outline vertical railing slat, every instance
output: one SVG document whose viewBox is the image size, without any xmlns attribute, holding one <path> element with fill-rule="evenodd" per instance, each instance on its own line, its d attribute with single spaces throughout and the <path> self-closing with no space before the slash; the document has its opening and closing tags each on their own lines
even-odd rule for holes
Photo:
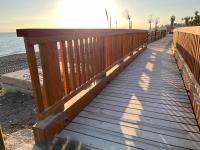
<svg viewBox="0 0 200 150">
<path fill-rule="evenodd" d="M 29 39 L 25 38 L 24 39 L 25 47 L 26 49 L 27 59 L 29 67 L 30 74 L 32 83 L 32 89 L 34 97 L 35 104 L 36 108 L 36 112 L 39 113 L 43 111 L 44 109 L 44 105 L 42 95 L 40 81 L 38 72 L 38 68 L 37 63 L 34 47 L 32 43 L 31 45 Z"/>
<path fill-rule="evenodd" d="M 45 104 L 48 106 L 50 106 L 54 104 L 54 103 L 62 98 L 64 94 L 62 81 L 61 80 L 61 76 L 59 62 L 58 54 L 57 43 L 55 42 L 51 43 L 47 43 L 39 44 L 39 50 L 40 54 L 41 62 L 43 73 L 43 91 L 45 99 Z"/>
<path fill-rule="evenodd" d="M 80 65 L 80 59 L 79 50 L 79 46 L 78 39 L 75 39 L 74 42 L 74 47 L 75 51 L 74 49 L 75 55 L 75 60 L 76 74 L 77 87 L 81 86 L 81 80 Z"/>
<path fill-rule="evenodd" d="M 89 50 L 88 38 L 85 38 L 85 50 L 86 56 L 85 54 L 86 58 L 85 56 L 86 60 L 85 58 L 86 66 L 86 80 L 89 80 L 90 78 L 90 63 Z"/>
<path fill-rule="evenodd" d="M 85 56 L 84 58 L 85 53 L 85 50 L 83 42 L 83 40 L 81 37 L 80 42 L 80 55 L 81 69 L 81 84 L 84 84 L 86 81 L 86 69 L 84 68 L 86 68 L 85 64 L 86 66 L 85 61 Z"/>
<path fill-rule="evenodd" d="M 93 53 L 94 53 L 93 43 L 93 39 L 91 36 L 89 39 L 89 52 L 90 60 L 89 58 L 90 62 L 90 78 L 92 78 L 94 74 L 94 57 Z"/>
<path fill-rule="evenodd" d="M 72 40 L 69 40 L 68 43 L 68 54 L 69 58 L 68 56 L 69 60 L 70 74 L 70 87 L 71 91 L 72 91 L 76 89 L 76 81 L 75 77 L 74 62 L 73 49 Z"/>
<path fill-rule="evenodd" d="M 67 56 L 66 49 L 65 41 L 61 41 L 60 44 L 61 61 L 62 65 L 62 69 L 63 77 L 64 87 L 65 95 L 68 95 L 70 92 L 70 86 L 69 73 L 69 69 Z"/>
</svg>

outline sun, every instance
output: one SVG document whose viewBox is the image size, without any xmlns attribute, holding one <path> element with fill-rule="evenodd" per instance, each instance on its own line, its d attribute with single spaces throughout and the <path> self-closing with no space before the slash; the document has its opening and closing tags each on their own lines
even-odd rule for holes
<svg viewBox="0 0 200 150">
<path fill-rule="evenodd" d="M 58 10 L 59 12 L 57 19 L 57 20 L 60 25 L 61 26 L 65 28 L 107 28 L 107 25 L 105 12 L 105 8 L 110 6 L 111 1 L 101 0 L 64 0 L 60 5 Z"/>
</svg>

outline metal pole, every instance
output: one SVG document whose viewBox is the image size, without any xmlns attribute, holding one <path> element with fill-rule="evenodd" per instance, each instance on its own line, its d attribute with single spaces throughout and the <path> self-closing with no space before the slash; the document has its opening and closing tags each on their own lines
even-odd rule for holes
<svg viewBox="0 0 200 150">
<path fill-rule="evenodd" d="M 131 21 L 130 27 L 132 30 L 132 19 Z"/>
<path fill-rule="evenodd" d="M 111 20 L 111 15 L 110 18 L 110 30 L 111 28 L 111 23 L 112 25 Z"/>
</svg>

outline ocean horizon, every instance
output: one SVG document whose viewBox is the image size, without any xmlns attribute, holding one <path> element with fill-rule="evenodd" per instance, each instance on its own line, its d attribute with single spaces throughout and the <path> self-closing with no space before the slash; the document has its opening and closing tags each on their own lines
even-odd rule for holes
<svg viewBox="0 0 200 150">
<path fill-rule="evenodd" d="M 16 54 L 25 53 L 25 48 L 23 38 L 19 37 L 16 36 L 16 32 L 0 32 L 0 57 Z"/>
</svg>

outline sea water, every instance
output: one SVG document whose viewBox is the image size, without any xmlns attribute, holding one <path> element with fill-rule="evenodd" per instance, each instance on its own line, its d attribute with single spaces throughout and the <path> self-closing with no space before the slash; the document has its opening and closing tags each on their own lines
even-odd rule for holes
<svg viewBox="0 0 200 150">
<path fill-rule="evenodd" d="M 25 50 L 23 38 L 19 37 L 17 37 L 15 32 L 0 32 L 0 57 L 9 55 L 21 53 L 25 53 Z"/>
</svg>

